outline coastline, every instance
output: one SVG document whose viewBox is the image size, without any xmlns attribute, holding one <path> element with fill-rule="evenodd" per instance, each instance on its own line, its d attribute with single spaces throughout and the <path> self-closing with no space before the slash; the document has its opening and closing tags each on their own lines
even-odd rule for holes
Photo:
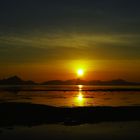
<svg viewBox="0 0 140 140">
<path fill-rule="evenodd" d="M 111 122 L 130 121 L 140 121 L 140 106 L 129 106 L 111 107 L 107 106 L 99 107 L 98 106 L 92 107 L 56 107 L 44 105 L 35 104 L 27 103 L 22 103 L 9 102 L 5 103 L 0 103 L 0 127 L 22 126 L 34 126 L 44 124 L 56 124 L 60 123 L 64 125 L 78 125 L 88 123 L 90 124 L 104 122 Z"/>
</svg>

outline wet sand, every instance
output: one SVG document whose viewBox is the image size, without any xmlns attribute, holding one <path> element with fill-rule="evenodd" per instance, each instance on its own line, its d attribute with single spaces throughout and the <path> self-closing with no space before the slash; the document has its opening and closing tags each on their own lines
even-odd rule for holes
<svg viewBox="0 0 140 140">
<path fill-rule="evenodd" d="M 56 124 L 60 123 L 64 125 L 72 125 L 87 124 L 87 123 L 91 124 L 103 122 L 110 122 L 129 121 L 140 121 L 140 106 L 130 106 L 124 107 L 126 106 L 120 107 L 106 107 L 108 106 L 102 107 L 55 107 L 43 105 L 26 103 L 20 103 L 10 102 L 8 103 L 0 103 L 0 127 L 21 126 L 33 126 L 45 124 Z"/>
</svg>

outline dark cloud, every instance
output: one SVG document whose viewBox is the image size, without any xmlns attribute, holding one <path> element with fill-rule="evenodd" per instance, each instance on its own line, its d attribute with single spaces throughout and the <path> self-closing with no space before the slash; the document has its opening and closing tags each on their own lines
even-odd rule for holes
<svg viewBox="0 0 140 140">
<path fill-rule="evenodd" d="M 27 0 L 22 1 L 16 0 L 4 0 L 0 2 L 0 46 L 0 56 L 1 62 L 11 61 L 20 63 L 25 61 L 42 61 L 44 58 L 49 59 L 54 59 L 58 58 L 63 59 L 79 58 L 80 57 L 94 59 L 139 59 L 140 45 L 139 38 L 140 40 L 140 1 L 138 0 L 66 0 Z M 115 38 L 108 40 L 105 36 L 109 36 L 110 38 L 115 35 L 118 36 L 128 36 L 126 37 Z M 77 41 L 70 37 L 69 38 L 69 34 L 75 34 L 75 33 L 79 34 L 76 36 Z M 77 36 L 81 36 L 85 34 L 86 38 L 80 39 Z M 96 41 L 96 36 L 101 36 Z M 87 39 L 87 38 L 93 35 L 93 38 Z M 68 39 L 64 38 L 65 33 Z M 34 35 L 38 38 L 33 39 Z M 77 42 L 75 44 L 70 42 Z M 76 48 L 77 45 L 80 48 Z M 43 41 L 46 39 L 48 41 Z M 54 44 L 52 43 L 57 42 Z"/>
<path fill-rule="evenodd" d="M 84 30 L 90 30 L 98 32 L 117 31 L 115 32 L 121 31 L 119 32 L 135 31 L 139 30 L 140 17 L 139 19 L 140 12 L 139 8 L 140 2 L 137 0 L 100 0 L 93 0 L 95 1 L 87 0 L 76 0 L 66 1 L 62 0 L 58 1 L 58 0 L 37 1 L 33 0 L 27 1 L 20 1 L 16 0 L 10 1 L 1 1 L 0 5 L 0 9 L 1 29 L 9 30 L 9 32 L 13 31 L 14 32 L 18 32 L 21 30 L 26 31 L 24 30 L 29 30 L 40 29 L 43 33 L 44 29 L 49 30 L 53 29 L 53 28 L 62 30 L 70 28 L 74 30 L 77 28 L 78 31 Z"/>
</svg>

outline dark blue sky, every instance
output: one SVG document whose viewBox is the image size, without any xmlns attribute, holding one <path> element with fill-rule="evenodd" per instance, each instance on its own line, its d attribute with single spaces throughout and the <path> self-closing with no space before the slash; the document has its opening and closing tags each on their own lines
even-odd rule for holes
<svg viewBox="0 0 140 140">
<path fill-rule="evenodd" d="M 26 1 L 28 0 L 21 1 L 23 0 L 5 0 L 0 2 L 0 27 L 3 32 L 9 32 L 22 33 L 22 29 L 25 33 L 25 31 L 40 30 L 41 32 L 45 30 L 46 31 L 51 30 L 54 28 L 60 30 L 71 30 L 90 32 L 97 32 L 106 33 L 110 32 L 117 33 L 139 33 L 140 29 L 139 25 L 140 21 L 140 9 L 139 11 L 140 1 L 138 0 L 69 0 L 43 0 L 45 1 L 37 0 L 39 1 L 34 0 Z"/>
</svg>

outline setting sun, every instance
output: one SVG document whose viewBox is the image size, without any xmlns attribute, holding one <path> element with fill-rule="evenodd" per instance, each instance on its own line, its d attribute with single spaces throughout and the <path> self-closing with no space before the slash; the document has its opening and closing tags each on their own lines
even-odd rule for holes
<svg viewBox="0 0 140 140">
<path fill-rule="evenodd" d="M 84 72 L 84 70 L 82 69 L 78 69 L 77 72 L 78 76 L 83 76 Z"/>
</svg>

